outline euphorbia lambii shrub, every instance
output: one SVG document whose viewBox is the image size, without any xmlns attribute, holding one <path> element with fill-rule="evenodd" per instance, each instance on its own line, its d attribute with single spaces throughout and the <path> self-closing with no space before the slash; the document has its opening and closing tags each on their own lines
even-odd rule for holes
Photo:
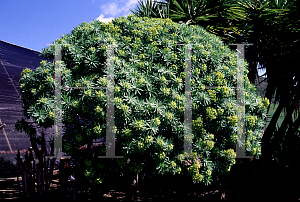
<svg viewBox="0 0 300 202">
<path fill-rule="evenodd" d="M 96 21 L 81 24 L 70 33 L 57 40 L 56 44 L 70 44 L 62 46 L 62 86 L 76 87 L 107 87 L 107 52 L 108 44 L 114 43 L 114 70 L 115 132 L 119 154 L 126 158 L 117 160 L 121 167 L 127 166 L 136 173 L 147 167 L 159 174 L 172 173 L 173 175 L 182 174 L 188 174 L 194 182 L 209 184 L 213 175 L 226 174 L 235 163 L 237 135 L 237 102 L 236 98 L 237 74 L 237 57 L 236 52 L 230 50 L 219 38 L 206 32 L 202 27 L 185 25 L 172 22 L 170 19 L 158 19 L 142 18 L 131 16 L 118 18 L 108 23 Z M 96 138 L 106 137 L 106 109 L 107 103 L 106 89 L 95 89 L 91 88 L 73 89 L 62 89 L 62 105 L 64 130 L 63 135 L 63 147 L 65 152 L 74 155 L 79 147 L 92 142 Z M 32 117 L 41 125 L 53 125 L 54 111 L 53 105 L 54 101 L 54 64 L 42 62 L 35 72 L 24 71 L 20 80 L 23 98 L 27 98 L 27 115 Z M 246 128 L 245 141 L 245 154 L 257 157 L 261 154 L 260 142 L 266 111 L 269 101 L 260 97 L 255 94 L 255 88 L 249 81 L 247 77 L 247 63 L 245 63 L 245 124 Z M 191 68 L 192 76 L 192 150 L 193 158 L 184 158 L 185 69 L 185 46 L 175 44 L 192 44 Z M 87 170 L 85 174 L 99 182 L 104 174 L 101 170 L 105 165 L 105 159 L 86 160 Z M 55 46 L 51 45 L 42 52 L 46 58 L 53 58 Z M 223 87 L 208 89 L 209 85 Z"/>
</svg>

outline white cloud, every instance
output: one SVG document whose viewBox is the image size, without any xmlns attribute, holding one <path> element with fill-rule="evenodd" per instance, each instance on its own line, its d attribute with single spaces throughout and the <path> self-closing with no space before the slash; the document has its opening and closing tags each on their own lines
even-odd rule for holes
<svg viewBox="0 0 300 202">
<path fill-rule="evenodd" d="M 108 3 L 100 7 L 101 10 L 103 14 L 106 14 L 110 16 L 117 17 L 123 16 L 126 15 L 126 16 L 130 14 L 130 9 L 134 9 L 135 5 L 138 1 L 139 0 L 120 0 L 117 5 L 117 3 Z"/>
<path fill-rule="evenodd" d="M 95 20 L 99 20 L 99 21 L 107 23 L 108 22 L 113 20 L 111 19 L 115 19 L 112 17 L 106 18 L 105 19 L 103 14 L 102 14 Z"/>
</svg>

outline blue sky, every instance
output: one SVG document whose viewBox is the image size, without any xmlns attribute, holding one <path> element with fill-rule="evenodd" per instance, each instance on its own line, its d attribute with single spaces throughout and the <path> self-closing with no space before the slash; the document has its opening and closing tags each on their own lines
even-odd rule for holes
<svg viewBox="0 0 300 202">
<path fill-rule="evenodd" d="M 22 0 L 8 1 L 2 0 L 0 4 L 0 17 L 1 21 L 0 26 L 0 40 L 1 40 L 28 48 L 39 51 L 46 47 L 45 43 L 51 43 L 63 35 L 71 32 L 71 30 L 83 22 L 90 22 L 95 19 L 106 21 L 130 14 L 130 9 L 134 9 L 137 2 L 137 0 L 67 0 Z"/>
<path fill-rule="evenodd" d="M 0 26 L 0 40 L 1 40 L 31 49 L 33 50 L 42 51 L 42 49 L 47 47 L 46 43 L 50 43 L 61 37 L 62 35 L 70 33 L 74 28 L 83 22 L 90 22 L 95 19 L 105 22 L 112 20 L 112 19 L 131 14 L 130 9 L 134 10 L 137 6 L 138 0 L 68 0 L 13 0 L 2 0 L 0 4 L 0 17 L 1 21 Z"/>
</svg>

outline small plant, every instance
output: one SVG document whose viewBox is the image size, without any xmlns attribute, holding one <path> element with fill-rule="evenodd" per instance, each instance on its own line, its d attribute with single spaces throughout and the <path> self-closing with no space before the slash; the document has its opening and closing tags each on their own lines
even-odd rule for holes
<svg viewBox="0 0 300 202">
<path fill-rule="evenodd" d="M 3 177 L 9 177 L 13 175 L 14 175 L 14 174 L 18 169 L 16 165 L 11 161 L 10 160 L 6 160 L 2 157 L 0 157 L 0 176 Z"/>
</svg>

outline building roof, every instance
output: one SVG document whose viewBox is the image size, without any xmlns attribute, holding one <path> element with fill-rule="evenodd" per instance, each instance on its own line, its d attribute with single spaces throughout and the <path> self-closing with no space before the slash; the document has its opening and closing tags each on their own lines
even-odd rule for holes
<svg viewBox="0 0 300 202">
<path fill-rule="evenodd" d="M 24 132 L 22 133 L 18 132 L 15 128 L 15 124 L 17 120 L 22 118 L 22 103 L 20 99 L 21 95 L 19 84 L 19 81 L 21 77 L 21 73 L 26 67 L 34 71 L 39 65 L 42 60 L 41 53 L 24 47 L 19 46 L 9 43 L 0 40 L 0 126 L 5 123 L 6 124 L 0 131 L 0 154 L 7 153 L 16 153 L 18 149 L 24 152 L 24 150 L 31 146 L 29 138 Z"/>
</svg>

